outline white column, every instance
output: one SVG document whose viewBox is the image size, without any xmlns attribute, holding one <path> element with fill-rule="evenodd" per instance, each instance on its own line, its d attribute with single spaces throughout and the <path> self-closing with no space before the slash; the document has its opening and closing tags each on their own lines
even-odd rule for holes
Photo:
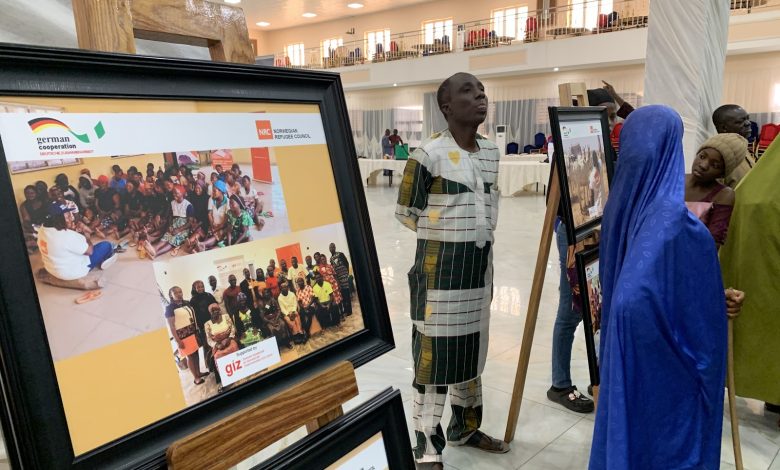
<svg viewBox="0 0 780 470">
<path fill-rule="evenodd" d="M 687 173 L 689 171 L 696 151 L 701 143 L 716 132 L 711 120 L 712 113 L 721 103 L 725 59 L 728 35 L 729 0 L 651 0 L 650 5 L 645 77 L 645 104 L 664 104 L 672 107 L 681 115 L 685 129 L 683 141 Z"/>
</svg>

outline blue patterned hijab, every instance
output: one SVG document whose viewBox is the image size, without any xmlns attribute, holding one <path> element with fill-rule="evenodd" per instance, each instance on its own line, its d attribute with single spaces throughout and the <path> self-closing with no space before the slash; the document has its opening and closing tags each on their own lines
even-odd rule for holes
<svg viewBox="0 0 780 470">
<path fill-rule="evenodd" d="M 676 468 L 715 469 L 719 467 L 726 351 L 726 323 L 725 300 L 715 245 L 706 227 L 688 212 L 684 203 L 684 162 L 682 148 L 683 123 L 675 111 L 665 106 L 646 106 L 633 112 L 625 122 L 620 138 L 621 153 L 603 218 L 600 251 L 600 272 L 603 289 L 602 336 L 600 347 L 600 372 L 601 386 L 590 463 L 590 469 L 667 469 Z"/>
</svg>

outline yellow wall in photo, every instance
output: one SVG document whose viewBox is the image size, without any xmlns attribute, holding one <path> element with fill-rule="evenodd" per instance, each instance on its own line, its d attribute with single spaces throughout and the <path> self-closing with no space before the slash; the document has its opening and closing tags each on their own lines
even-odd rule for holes
<svg viewBox="0 0 780 470">
<path fill-rule="evenodd" d="M 276 147 L 274 151 L 281 181 L 291 230 L 297 231 L 343 221 L 333 175 L 329 153 L 325 144 L 292 147 Z"/>
<path fill-rule="evenodd" d="M 117 158 L 104 157 L 84 158 L 81 164 L 18 173 L 10 175 L 18 207 L 24 199 L 24 187 L 40 180 L 45 182 L 49 187 L 53 186 L 56 175 L 63 173 L 67 175 L 70 183 L 74 188 L 78 188 L 78 183 L 80 172 L 83 168 L 88 168 L 93 179 L 101 175 L 112 176 L 111 167 L 115 164 L 119 165 L 125 173 L 130 166 L 134 166 L 145 175 L 147 163 L 154 163 L 156 170 L 159 166 L 163 166 L 163 154 L 146 154 L 145 155 Z"/>
<path fill-rule="evenodd" d="M 82 454 L 180 411 L 187 407 L 174 361 L 167 329 L 160 329 L 99 349 L 54 363 L 75 455 Z"/>
</svg>

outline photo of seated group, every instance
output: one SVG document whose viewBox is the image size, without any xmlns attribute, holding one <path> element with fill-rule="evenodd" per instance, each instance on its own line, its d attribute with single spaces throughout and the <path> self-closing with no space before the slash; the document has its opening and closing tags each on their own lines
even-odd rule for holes
<svg viewBox="0 0 780 470">
<path fill-rule="evenodd" d="M 215 395 L 230 385 L 285 364 L 362 330 L 363 322 L 341 224 L 335 224 L 209 251 L 193 256 L 154 262 L 154 271 L 160 292 L 164 295 L 163 314 L 170 331 L 174 362 L 178 365 L 182 388 L 189 406 Z"/>
<path fill-rule="evenodd" d="M 10 168 L 26 242 L 49 335 L 54 359 L 58 360 L 92 350 L 158 326 L 155 316 L 159 298 L 151 283 L 148 290 L 141 289 L 138 278 L 148 277 L 150 260 L 175 258 L 290 232 L 282 186 L 275 167 L 267 165 L 260 181 L 251 154 L 263 149 L 216 150 L 45 161 L 46 166 L 30 162 L 11 162 Z M 101 297 L 126 294 L 135 291 L 133 303 L 138 307 L 132 316 L 108 318 Z M 60 328 L 66 320 L 54 312 L 73 309 L 74 301 L 79 312 L 101 318 L 69 319 L 70 328 Z M 78 329 L 81 333 L 95 330 L 85 338 L 69 331 L 73 324 L 89 323 Z M 84 289 L 85 293 L 77 294 L 69 288 Z M 119 322 L 110 325 L 99 319 Z"/>
</svg>

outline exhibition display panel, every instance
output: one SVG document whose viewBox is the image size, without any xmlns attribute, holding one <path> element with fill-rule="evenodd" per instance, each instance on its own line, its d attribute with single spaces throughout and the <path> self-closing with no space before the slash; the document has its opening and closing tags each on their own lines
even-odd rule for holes
<svg viewBox="0 0 780 470">
<path fill-rule="evenodd" d="M 165 448 L 172 442 L 283 389 L 302 377 L 346 359 L 358 366 L 393 348 L 393 339 L 339 75 L 252 66 L 5 45 L 0 45 L 0 100 L 7 111 L 0 114 L 0 179 L 5 189 L 0 208 L 8 222 L 2 234 L 0 342 L 4 432 L 12 463 L 33 468 L 155 467 L 164 465 Z M 95 184 L 97 214 L 82 206 L 76 224 L 69 218 L 75 213 L 51 186 L 46 204 L 59 201 L 68 227 L 52 227 L 50 213 L 40 225 L 20 215 L 19 206 L 41 209 L 29 187 L 60 180 L 62 174 L 78 189 Z M 173 208 L 167 221 L 142 212 L 130 218 L 115 209 L 138 190 L 148 197 L 158 196 Z M 151 172 L 127 188 L 115 188 L 115 166 Z M 280 315 L 280 303 L 294 291 L 298 323 L 295 315 Z M 199 191 L 186 192 L 188 171 L 203 181 Z M 204 193 L 202 220 L 186 206 Z M 101 293 L 86 303 L 77 288 Z M 109 245 L 111 252 L 96 264 L 97 252 Z M 282 318 L 295 320 L 287 327 L 275 328 Z M 225 299 L 216 310 L 209 299 Z M 61 255 L 76 250 L 83 258 Z"/>
</svg>

